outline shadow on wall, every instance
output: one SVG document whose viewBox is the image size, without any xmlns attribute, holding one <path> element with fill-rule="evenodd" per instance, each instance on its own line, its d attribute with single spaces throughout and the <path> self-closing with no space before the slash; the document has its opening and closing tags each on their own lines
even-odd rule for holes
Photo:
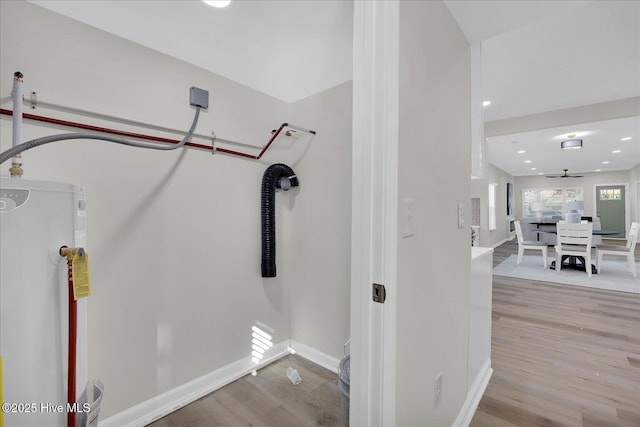
<svg viewBox="0 0 640 427">
<path fill-rule="evenodd" d="M 186 149 L 182 149 L 179 156 L 171 167 L 166 173 L 162 179 L 158 181 L 154 187 L 147 193 L 145 197 L 141 198 L 137 206 L 128 208 L 129 213 L 121 223 L 114 228 L 114 232 L 110 234 L 109 238 L 102 243 L 103 248 L 111 248 L 119 246 L 118 242 L 125 241 L 140 222 L 145 215 L 153 208 L 153 202 L 160 194 L 173 177 L 183 161 L 187 151 Z M 99 249 L 104 254 L 102 262 L 106 265 L 111 265 L 114 261 L 115 251 Z"/>
</svg>

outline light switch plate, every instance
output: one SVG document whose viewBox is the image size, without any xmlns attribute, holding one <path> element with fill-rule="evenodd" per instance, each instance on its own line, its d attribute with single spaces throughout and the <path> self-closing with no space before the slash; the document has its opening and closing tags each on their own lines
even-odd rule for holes
<svg viewBox="0 0 640 427">
<path fill-rule="evenodd" d="M 413 209 L 414 199 L 402 199 L 402 214 L 401 212 L 402 219 L 402 223 L 401 234 L 403 238 L 410 237 L 414 235 L 414 214 Z"/>
</svg>

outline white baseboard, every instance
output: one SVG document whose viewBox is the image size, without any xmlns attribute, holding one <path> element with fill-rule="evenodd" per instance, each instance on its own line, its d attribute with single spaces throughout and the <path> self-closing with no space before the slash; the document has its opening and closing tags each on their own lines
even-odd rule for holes
<svg viewBox="0 0 640 427">
<path fill-rule="evenodd" d="M 490 247 L 495 249 L 496 248 L 504 243 L 513 239 L 513 237 L 509 238 L 505 238 L 497 242 L 490 246 Z"/>
<path fill-rule="evenodd" d="M 478 405 L 485 391 L 493 372 L 490 359 L 484 364 L 480 372 L 475 379 L 472 386 L 469 390 L 464 404 L 456 419 L 453 424 L 453 427 L 468 427 L 476 411 Z"/>
<path fill-rule="evenodd" d="M 327 369 L 335 373 L 337 373 L 340 360 L 328 355 L 308 346 L 294 340 L 290 340 L 290 346 L 302 357 L 309 360 L 314 363 Z"/>
<path fill-rule="evenodd" d="M 335 358 L 294 340 L 287 340 L 275 345 L 265 354 L 265 358 L 257 365 L 252 362 L 250 356 L 239 360 L 175 388 L 114 415 L 99 422 L 100 427 L 138 427 L 147 425 L 158 419 L 167 415 L 228 384 L 289 354 L 292 348 L 302 357 L 325 368 L 337 373 L 339 360 Z"/>
<path fill-rule="evenodd" d="M 265 353 L 265 358 L 257 365 L 252 361 L 250 356 L 246 357 L 170 390 L 99 422 L 100 427 L 132 427 L 145 426 L 158 419 L 248 374 L 254 370 L 259 369 L 290 353 L 289 339 L 275 345 Z"/>
</svg>

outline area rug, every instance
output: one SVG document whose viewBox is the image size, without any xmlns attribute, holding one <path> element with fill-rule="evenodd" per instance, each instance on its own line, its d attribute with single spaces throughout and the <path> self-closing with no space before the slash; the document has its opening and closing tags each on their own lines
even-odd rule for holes
<svg viewBox="0 0 640 427">
<path fill-rule="evenodd" d="M 636 293 L 640 293 L 640 278 L 634 278 L 626 269 L 627 263 L 621 259 L 604 259 L 601 266 L 602 270 L 599 274 L 593 274 L 590 279 L 585 272 L 564 269 L 559 273 L 543 266 L 541 256 L 529 256 L 525 255 L 520 265 L 516 265 L 517 255 L 512 255 L 493 269 L 493 275 L 498 276 L 510 277 L 580 286 L 613 290 Z M 636 263 L 639 273 L 640 271 L 640 263 Z M 549 257 L 549 263 L 554 259 Z"/>
</svg>

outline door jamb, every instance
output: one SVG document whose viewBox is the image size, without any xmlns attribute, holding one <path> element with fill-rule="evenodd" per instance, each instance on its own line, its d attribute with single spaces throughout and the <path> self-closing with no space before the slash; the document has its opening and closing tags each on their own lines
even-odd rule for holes
<svg viewBox="0 0 640 427">
<path fill-rule="evenodd" d="M 351 355 L 350 416 L 351 425 L 395 426 L 396 371 L 395 367 L 396 291 L 398 188 L 398 131 L 399 61 L 399 2 L 392 1 L 354 2 L 353 137 L 352 162 L 352 237 L 351 274 Z M 372 283 L 382 283 L 387 291 L 384 305 L 372 301 Z"/>
</svg>

